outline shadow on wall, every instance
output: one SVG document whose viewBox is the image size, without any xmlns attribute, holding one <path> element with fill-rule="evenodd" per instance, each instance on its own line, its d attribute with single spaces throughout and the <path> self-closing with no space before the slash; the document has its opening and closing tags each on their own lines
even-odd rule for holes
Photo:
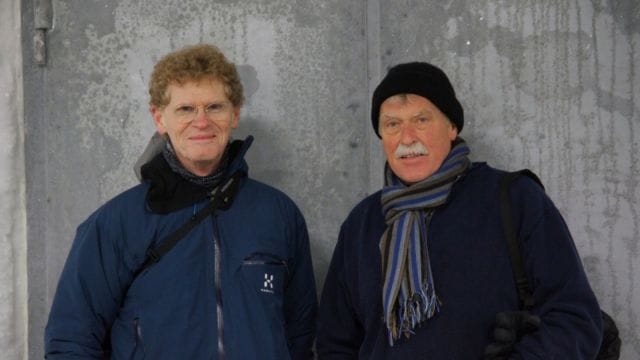
<svg viewBox="0 0 640 360">
<path fill-rule="evenodd" d="M 254 95 L 260 87 L 256 69 L 250 64 L 236 65 L 242 83 L 245 97 L 245 104 L 240 116 L 239 127 L 233 133 L 233 139 L 243 139 L 250 134 L 254 136 L 254 142 L 246 157 L 249 164 L 251 177 L 287 192 L 283 187 L 288 189 L 287 182 L 288 177 L 292 175 L 288 169 L 286 160 L 287 150 L 291 146 L 287 142 L 287 138 L 277 135 L 282 133 L 279 124 L 267 122 L 247 114 Z M 269 148 L 265 147 L 269 144 Z"/>
</svg>

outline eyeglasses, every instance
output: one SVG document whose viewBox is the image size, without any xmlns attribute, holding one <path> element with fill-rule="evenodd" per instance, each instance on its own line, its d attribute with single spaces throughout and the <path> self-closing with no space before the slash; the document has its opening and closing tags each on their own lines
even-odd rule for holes
<svg viewBox="0 0 640 360">
<path fill-rule="evenodd" d="M 430 119 L 426 116 L 416 116 L 407 121 L 405 121 L 395 118 L 390 118 L 383 120 L 380 128 L 381 132 L 387 135 L 394 135 L 400 132 L 403 127 L 408 125 L 417 130 L 425 130 L 427 127 Z"/>
<path fill-rule="evenodd" d="M 178 106 L 174 111 L 174 113 L 179 122 L 184 124 L 189 123 L 196 119 L 201 108 L 202 108 L 206 118 L 211 121 L 221 121 L 229 119 L 229 113 L 232 108 L 232 104 L 225 100 L 224 102 L 212 103 L 200 106 L 197 105 L 185 104 Z"/>
</svg>

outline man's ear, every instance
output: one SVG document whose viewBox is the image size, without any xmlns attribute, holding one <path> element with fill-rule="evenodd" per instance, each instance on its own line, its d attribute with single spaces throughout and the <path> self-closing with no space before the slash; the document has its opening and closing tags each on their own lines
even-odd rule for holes
<svg viewBox="0 0 640 360">
<path fill-rule="evenodd" d="M 231 126 L 231 128 L 235 129 L 238 127 L 240 114 L 240 107 L 234 107 L 233 111 L 233 115 Z"/>
<path fill-rule="evenodd" d="M 155 105 L 151 105 L 149 109 L 150 112 L 153 118 L 157 131 L 160 135 L 163 135 L 167 133 L 167 130 L 165 125 L 163 116 L 164 116 L 162 109 Z"/>
<path fill-rule="evenodd" d="M 454 141 L 457 137 L 458 133 L 458 130 L 456 126 L 451 122 L 449 122 L 450 128 L 448 133 L 450 141 Z"/>
</svg>

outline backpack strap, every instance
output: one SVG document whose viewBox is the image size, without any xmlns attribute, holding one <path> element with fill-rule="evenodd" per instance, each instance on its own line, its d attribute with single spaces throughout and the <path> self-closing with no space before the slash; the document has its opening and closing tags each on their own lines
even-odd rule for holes
<svg viewBox="0 0 640 360">
<path fill-rule="evenodd" d="M 511 261 L 519 299 L 519 305 L 520 309 L 530 311 L 534 305 L 533 293 L 527 279 L 522 259 L 520 243 L 517 239 L 512 217 L 509 191 L 509 187 L 511 183 L 521 176 L 526 176 L 532 179 L 544 190 L 544 187 L 539 179 L 534 173 L 527 169 L 504 174 L 500 180 L 500 192 L 499 196 L 501 217 L 503 225 L 503 232 L 508 244 Z M 612 359 L 619 359 L 621 342 L 619 335 L 618 329 L 613 319 L 605 312 L 601 310 L 603 325 L 603 336 L 597 357 L 598 360 Z"/>
<path fill-rule="evenodd" d="M 138 271 L 136 275 L 141 273 L 148 268 L 155 264 L 167 253 L 197 225 L 211 214 L 218 208 L 225 209 L 229 208 L 236 193 L 239 187 L 241 173 L 239 170 L 221 186 L 219 186 L 211 193 L 211 200 L 208 205 L 203 208 L 193 215 L 190 219 L 174 232 L 163 240 L 156 246 L 147 250 L 147 257 L 145 261 Z"/>
<path fill-rule="evenodd" d="M 544 189 L 544 187 L 539 179 L 534 173 L 527 169 L 504 174 L 500 180 L 500 192 L 499 196 L 500 204 L 500 210 L 504 236 L 507 241 L 512 265 L 514 280 L 515 280 L 521 309 L 530 310 L 534 305 L 534 300 L 532 291 L 528 280 L 526 274 L 521 253 L 521 247 L 516 235 L 515 227 L 513 221 L 509 189 L 511 183 L 521 176 L 526 176 L 531 178 Z"/>
</svg>

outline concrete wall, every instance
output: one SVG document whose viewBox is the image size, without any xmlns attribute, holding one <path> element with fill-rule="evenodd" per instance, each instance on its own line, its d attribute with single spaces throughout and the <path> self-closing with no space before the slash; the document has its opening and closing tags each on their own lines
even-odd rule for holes
<svg viewBox="0 0 640 360">
<path fill-rule="evenodd" d="M 42 332 L 55 287 L 77 224 L 102 203 L 136 182 L 132 168 L 154 129 L 147 111 L 146 86 L 153 63 L 166 52 L 194 42 L 215 42 L 240 68 L 248 99 L 236 137 L 252 134 L 257 138 L 248 157 L 251 175 L 286 191 L 300 206 L 309 224 L 316 275 L 321 286 L 341 221 L 356 202 L 382 185 L 383 156 L 369 121 L 369 96 L 387 67 L 401 61 L 426 60 L 441 66 L 450 76 L 467 113 L 463 135 L 472 148 L 472 157 L 506 169 L 529 167 L 538 173 L 566 219 L 594 288 L 604 308 L 617 319 L 623 336 L 623 360 L 640 358 L 640 260 L 638 162 L 640 73 L 637 69 L 640 40 L 640 7 L 635 0 L 601 1 L 572 0 L 507 2 L 492 0 L 458 1 L 343 1 L 282 0 L 246 1 L 53 0 L 53 29 L 49 33 L 48 65 L 41 69 L 33 63 L 32 36 L 33 1 L 23 1 L 24 68 L 27 187 L 27 221 L 29 229 L 29 357 L 42 358 Z"/>
<path fill-rule="evenodd" d="M 12 360 L 25 359 L 27 352 L 27 249 L 24 140 L 23 117 L 23 100 L 20 3 L 13 1 L 0 0 L 0 45 L 0 129 L 0 213 L 0 352 L 2 359 Z"/>
</svg>

